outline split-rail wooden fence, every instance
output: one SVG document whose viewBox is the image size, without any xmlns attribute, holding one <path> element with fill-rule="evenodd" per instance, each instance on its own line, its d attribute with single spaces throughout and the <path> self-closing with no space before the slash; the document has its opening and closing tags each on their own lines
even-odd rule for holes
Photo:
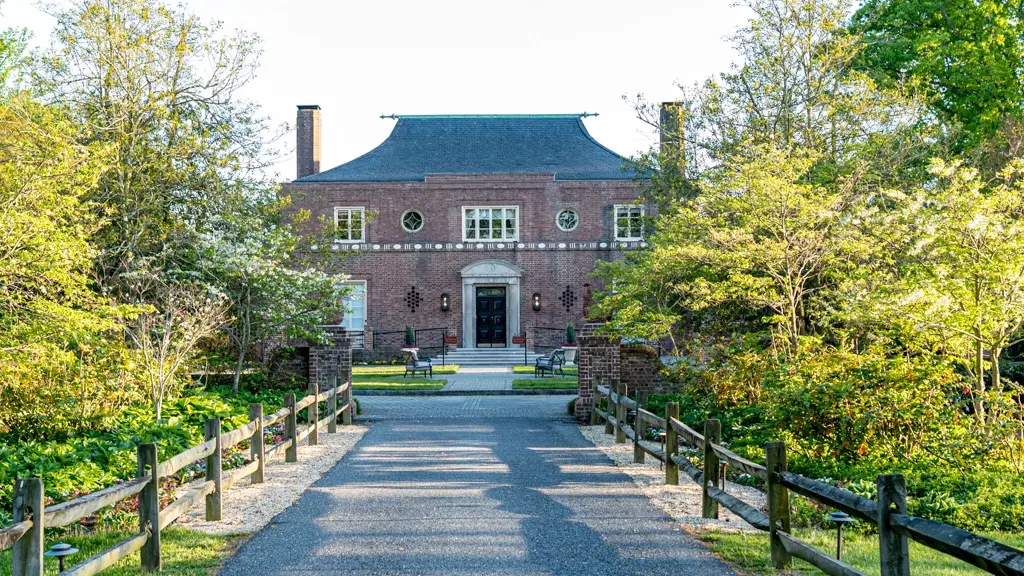
<svg viewBox="0 0 1024 576">
<path fill-rule="evenodd" d="M 643 394 L 630 399 L 625 384 L 613 381 L 596 387 L 591 425 L 605 424 L 605 433 L 614 435 L 617 443 L 634 442 L 634 462 L 642 463 L 647 454 L 664 463 L 666 484 L 678 484 L 680 469 L 703 487 L 702 514 L 703 518 L 718 518 L 718 505 L 724 506 L 758 530 L 769 532 L 770 552 L 773 565 L 780 570 L 789 567 L 793 556 L 802 559 L 831 576 L 865 576 L 862 572 L 797 539 L 791 532 L 789 492 L 793 492 L 878 526 L 881 576 L 906 576 L 910 575 L 909 539 L 998 575 L 1024 575 L 1024 552 L 943 523 L 907 515 L 907 492 L 904 477 L 898 474 L 879 475 L 877 479 L 877 501 L 787 471 L 785 443 L 769 441 L 765 447 L 765 465 L 741 457 L 721 445 L 721 423 L 714 419 L 706 419 L 703 435 L 679 421 L 679 404 L 666 404 L 666 417 L 662 418 L 644 409 L 645 401 Z M 767 514 L 726 492 L 722 464 L 765 481 L 767 490 Z M 687 456 L 678 454 L 681 442 L 702 452 L 703 467 L 699 469 Z M 644 439 L 647 424 L 665 430 L 665 445 Z M 600 410 L 602 397 L 607 399 L 607 410 Z M 634 418 L 632 427 L 627 422 L 631 414 Z"/>
<path fill-rule="evenodd" d="M 14 495 L 14 525 L 0 529 L 0 551 L 12 549 L 12 576 L 43 576 L 44 529 L 67 526 L 120 501 L 138 495 L 139 533 L 66 569 L 61 575 L 86 576 L 96 574 L 138 551 L 143 571 L 161 571 L 160 535 L 163 530 L 204 498 L 206 521 L 221 521 L 223 492 L 248 475 L 253 483 L 264 483 L 266 461 L 283 453 L 287 462 L 297 462 L 299 444 L 306 439 L 308 445 L 318 445 L 321 429 L 335 434 L 339 415 L 344 425 L 351 424 L 354 411 L 351 381 L 337 386 L 337 380 L 332 378 L 328 390 L 320 392 L 315 382 L 310 384 L 309 395 L 297 401 L 294 394 L 286 394 L 284 408 L 264 417 L 262 403 L 250 404 L 250 424 L 222 434 L 219 419 L 208 419 L 205 424 L 205 442 L 184 451 L 162 462 L 157 461 L 157 446 L 151 443 L 137 446 L 138 477 L 127 482 L 49 507 L 45 507 L 43 484 L 39 477 L 17 480 Z M 206 469 L 204 482 L 179 496 L 164 509 L 160 509 L 160 479 L 173 474 L 192 463 L 205 458 Z M 250 461 L 226 474 L 222 470 L 222 451 L 246 440 L 250 440 Z M 264 427 L 285 422 L 285 436 L 282 442 L 269 446 L 264 446 Z M 298 412 L 306 410 L 308 426 L 299 431 Z M 319 419 L 319 403 L 327 401 L 326 417 Z M 343 405 L 338 407 L 339 394 Z"/>
</svg>

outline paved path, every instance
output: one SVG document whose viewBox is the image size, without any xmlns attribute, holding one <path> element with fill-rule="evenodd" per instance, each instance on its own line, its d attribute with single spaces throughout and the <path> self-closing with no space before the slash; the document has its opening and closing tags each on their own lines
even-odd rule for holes
<svg viewBox="0 0 1024 576">
<path fill-rule="evenodd" d="M 447 379 L 447 383 L 441 390 L 448 391 L 458 391 L 462 392 L 469 391 L 492 390 L 512 390 L 512 385 L 515 378 L 511 368 L 506 367 L 484 368 L 471 368 L 467 367 L 460 369 L 459 373 L 452 375 L 443 375 L 438 377 Z"/>
<path fill-rule="evenodd" d="M 483 574 L 520 575 L 560 574 L 603 575 L 724 575 L 733 573 L 647 501 L 628 478 L 584 438 L 564 413 L 569 396 L 525 397 L 368 397 L 362 400 L 365 415 L 377 420 L 355 449 L 264 530 L 254 536 L 224 566 L 221 576 L 264 574 L 420 574 L 453 575 Z"/>
</svg>

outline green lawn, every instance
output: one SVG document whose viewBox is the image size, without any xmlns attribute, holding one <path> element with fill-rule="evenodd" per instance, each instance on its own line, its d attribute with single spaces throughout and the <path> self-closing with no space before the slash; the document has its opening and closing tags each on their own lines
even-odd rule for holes
<svg viewBox="0 0 1024 576">
<path fill-rule="evenodd" d="M 513 374 L 534 374 L 535 367 L 531 365 L 529 366 L 517 366 L 519 365 L 513 367 Z M 578 367 L 567 367 L 563 369 L 565 376 L 576 376 L 578 373 Z"/>
<path fill-rule="evenodd" d="M 373 366 L 353 366 L 352 372 L 353 376 L 364 375 L 395 375 L 402 376 L 405 372 L 404 365 L 375 365 Z M 440 362 L 436 361 L 433 367 L 433 374 L 438 375 L 453 374 L 457 373 L 459 366 L 455 365 L 440 366 Z"/>
<path fill-rule="evenodd" d="M 353 389 L 358 390 L 438 390 L 446 384 L 448 380 L 436 378 L 404 377 L 382 376 L 374 374 L 366 375 L 353 375 Z"/>
<path fill-rule="evenodd" d="M 523 390 L 526 389 L 558 389 L 575 390 L 579 387 L 577 378 L 539 378 L 517 379 L 513 380 L 513 389 Z"/>
<path fill-rule="evenodd" d="M 738 571 L 751 574 L 775 574 L 770 561 L 767 533 L 741 533 L 703 532 L 699 537 Z M 987 573 L 954 558 L 935 551 L 911 541 L 910 546 L 911 572 L 916 576 L 960 576 L 985 574 Z M 863 536 L 844 537 L 843 561 L 869 575 L 879 575 L 877 537 Z M 834 531 L 806 530 L 796 530 L 796 535 L 805 542 L 831 555 L 835 553 L 836 535 Z M 984 535 L 1005 544 L 1018 548 L 1024 547 L 1024 534 L 993 533 Z M 792 574 L 821 575 L 819 570 L 800 560 L 794 559 Z"/>
<path fill-rule="evenodd" d="M 216 536 L 179 528 L 167 528 L 161 534 L 161 549 L 163 565 L 163 574 L 178 576 L 205 576 L 215 573 L 222 560 L 233 552 L 244 536 Z M 65 535 L 58 538 L 48 537 L 46 543 L 47 549 L 58 541 L 69 543 L 81 551 L 66 560 L 66 568 L 133 535 L 128 532 L 95 532 L 84 535 Z M 112 568 L 101 572 L 105 576 L 120 576 L 144 574 L 139 567 L 139 553 L 129 556 Z M 0 576 L 10 576 L 12 572 L 10 551 L 0 552 Z M 58 574 L 58 561 L 53 558 L 45 558 L 46 574 Z"/>
</svg>

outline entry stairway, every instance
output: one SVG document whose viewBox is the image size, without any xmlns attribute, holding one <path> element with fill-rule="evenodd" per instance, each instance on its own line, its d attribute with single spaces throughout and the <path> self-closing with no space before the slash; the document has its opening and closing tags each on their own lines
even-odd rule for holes
<svg viewBox="0 0 1024 576">
<path fill-rule="evenodd" d="M 524 365 L 524 352 L 522 348 L 461 348 L 454 351 L 448 352 L 445 357 L 445 364 L 456 364 L 463 367 L 509 367 L 517 365 Z M 532 366 L 540 355 L 528 351 L 525 357 L 527 365 Z M 435 358 L 435 365 L 437 365 L 440 358 Z"/>
</svg>

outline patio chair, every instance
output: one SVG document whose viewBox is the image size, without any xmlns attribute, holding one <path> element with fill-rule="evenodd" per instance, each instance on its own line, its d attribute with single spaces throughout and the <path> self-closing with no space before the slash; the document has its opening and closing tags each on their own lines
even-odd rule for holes
<svg viewBox="0 0 1024 576">
<path fill-rule="evenodd" d="M 418 357 L 418 352 L 414 350 L 407 351 L 408 356 L 403 377 L 407 377 L 411 373 L 414 377 L 417 372 L 423 372 L 426 377 L 432 378 L 432 362 L 429 358 L 421 360 Z"/>
<path fill-rule="evenodd" d="M 544 377 L 545 372 L 551 372 L 552 376 L 556 373 L 564 376 L 563 367 L 565 360 L 565 350 L 560 348 L 552 351 L 550 355 L 543 357 L 537 359 L 535 365 L 535 376 Z"/>
</svg>

